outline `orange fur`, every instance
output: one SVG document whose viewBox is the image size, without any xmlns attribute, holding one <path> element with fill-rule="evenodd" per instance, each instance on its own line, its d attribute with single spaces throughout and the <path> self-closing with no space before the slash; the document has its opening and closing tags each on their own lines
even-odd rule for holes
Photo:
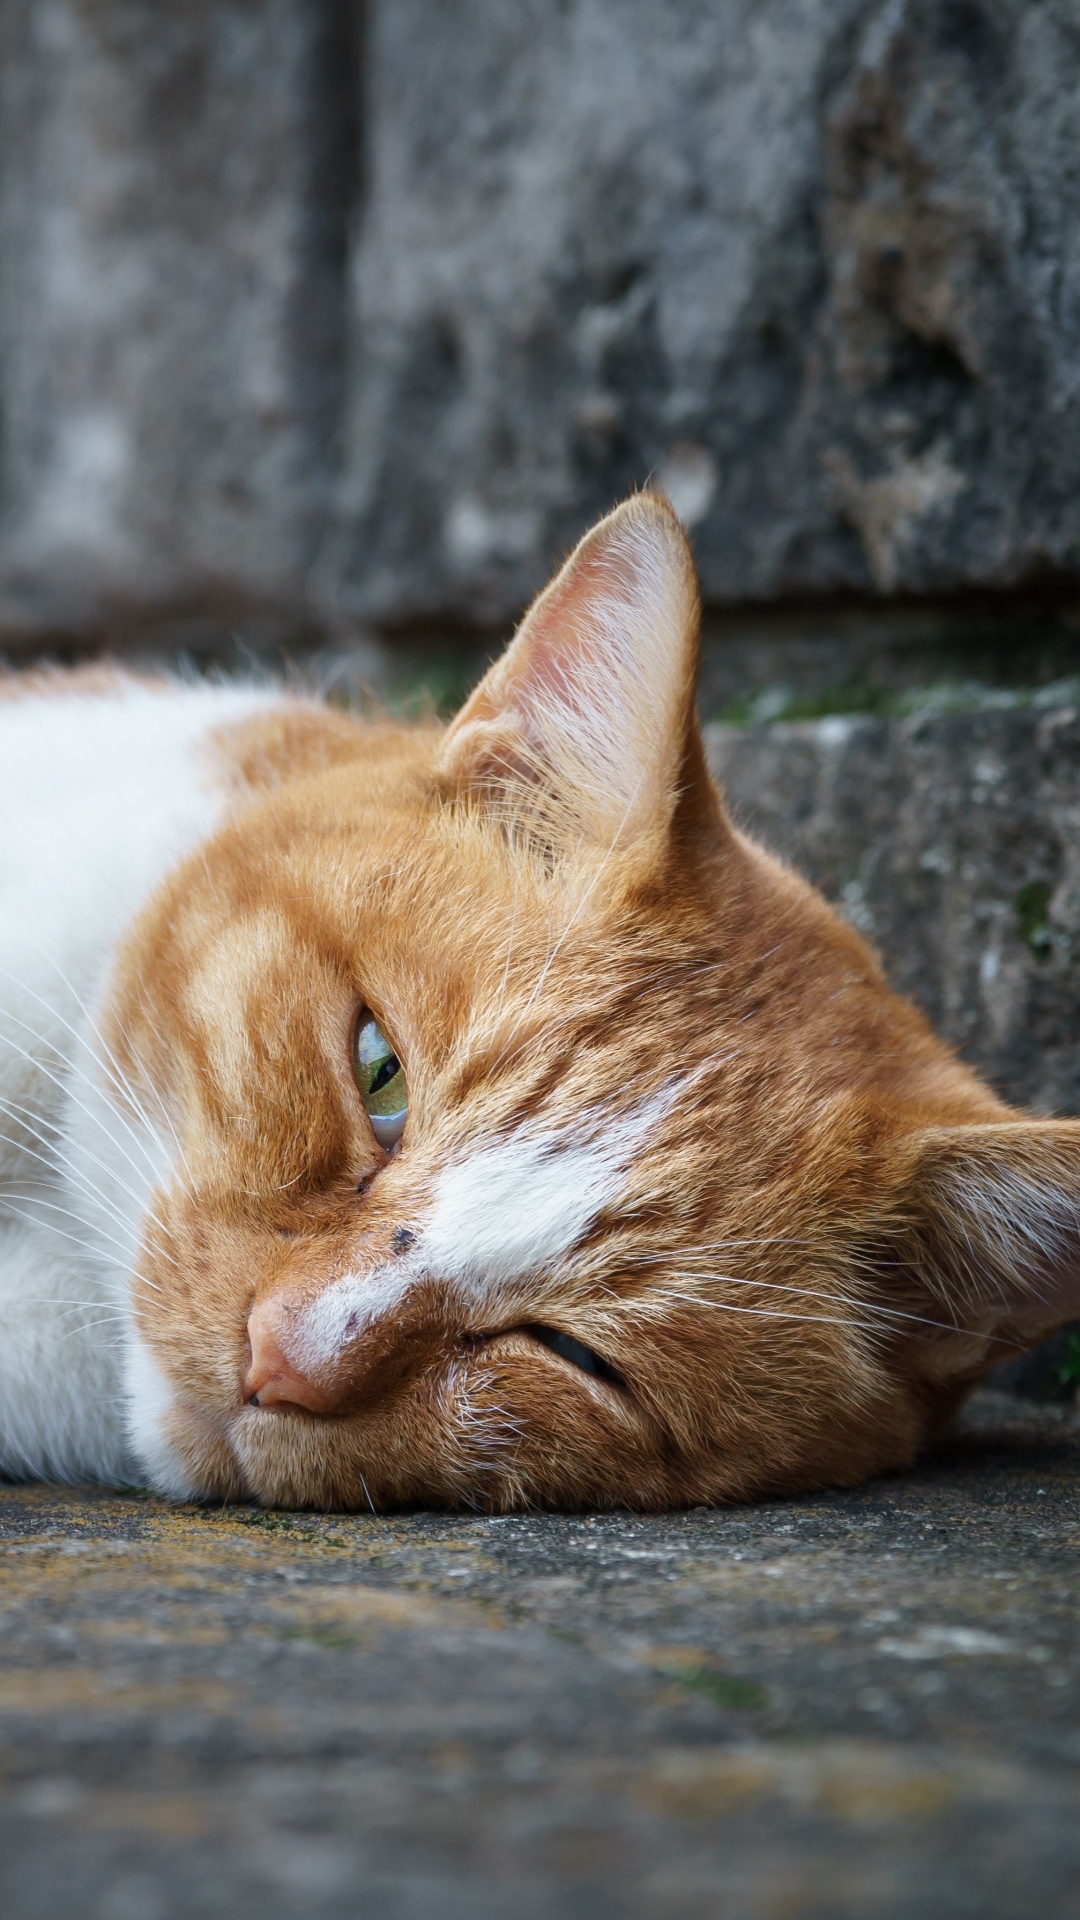
<svg viewBox="0 0 1080 1920">
<path fill-rule="evenodd" d="M 166 880 L 129 933 L 111 982 L 105 1035 L 131 1079 L 164 1099 L 183 1146 L 184 1165 L 154 1203 L 164 1231 L 146 1237 L 137 1323 L 174 1393 L 167 1434 L 199 1491 L 284 1505 L 663 1506 L 839 1486 L 909 1463 L 973 1377 L 1065 1313 L 1036 1297 L 1073 1249 L 1080 1127 L 1013 1115 L 888 988 L 871 950 L 802 880 L 732 827 L 708 778 L 693 712 L 698 610 L 689 551 L 666 505 L 642 495 L 593 532 L 451 728 L 370 726 L 298 703 L 218 736 L 212 751 L 237 803 L 229 823 Z M 251 1405 L 249 1324 L 287 1356 L 292 1329 L 343 1274 L 390 1285 L 402 1234 L 423 1236 L 442 1176 L 494 1142 L 608 1140 L 644 1113 L 621 1183 L 567 1254 L 498 1288 L 418 1268 L 399 1298 L 316 1368 L 281 1358 L 276 1404 Z M 377 1146 L 351 1077 L 349 1038 L 360 1007 L 373 1009 L 407 1066 L 411 1109 L 402 1150 L 390 1157 Z M 1020 1157 L 1031 1197 L 1014 1256 L 990 1228 L 975 1248 L 962 1182 L 1007 1188 Z M 583 1374 L 532 1335 L 533 1325 L 558 1328 L 601 1355 L 621 1380 Z"/>
</svg>

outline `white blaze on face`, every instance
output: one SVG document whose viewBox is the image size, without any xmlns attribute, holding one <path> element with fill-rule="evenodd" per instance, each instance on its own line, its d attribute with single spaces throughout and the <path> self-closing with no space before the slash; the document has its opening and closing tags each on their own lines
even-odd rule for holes
<svg viewBox="0 0 1080 1920">
<path fill-rule="evenodd" d="M 422 1238 L 423 1262 L 432 1272 L 464 1282 L 471 1298 L 483 1299 L 489 1291 L 549 1268 L 571 1251 L 601 1212 L 617 1200 L 625 1182 L 626 1142 L 613 1127 L 606 1142 L 564 1143 L 556 1136 L 519 1134 L 443 1171 L 437 1183 L 434 1209 Z"/>
<path fill-rule="evenodd" d="M 290 1361 L 302 1371 L 315 1373 L 328 1364 L 372 1323 L 387 1314 L 402 1300 L 416 1274 L 405 1264 L 374 1268 L 366 1274 L 347 1274 L 327 1288 L 298 1316 L 295 1327 L 284 1331 L 282 1343 Z"/>
<path fill-rule="evenodd" d="M 569 1255 L 602 1212 L 620 1200 L 634 1153 L 662 1122 L 672 1104 L 674 1089 L 650 1098 L 629 1115 L 610 1122 L 602 1115 L 585 1116 L 576 1138 L 528 1126 L 445 1167 L 436 1181 L 431 1214 L 408 1255 L 364 1274 L 348 1274 L 327 1289 L 302 1315 L 288 1354 L 294 1364 L 316 1370 L 329 1363 L 368 1326 L 392 1311 L 422 1277 L 454 1285 L 462 1304 L 475 1314 L 496 1309 L 508 1289 L 548 1272 Z"/>
</svg>

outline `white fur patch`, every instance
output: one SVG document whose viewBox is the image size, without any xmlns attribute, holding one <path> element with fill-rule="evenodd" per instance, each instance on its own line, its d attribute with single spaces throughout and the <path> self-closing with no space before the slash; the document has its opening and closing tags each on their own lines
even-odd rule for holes
<svg viewBox="0 0 1080 1920">
<path fill-rule="evenodd" d="M 173 1407 L 173 1388 L 134 1324 L 129 1330 L 125 1360 L 125 1397 L 127 1401 L 127 1435 L 140 1472 L 156 1492 L 172 1500 L 197 1500 L 202 1491 L 175 1452 L 163 1429 L 165 1417 Z"/>
<path fill-rule="evenodd" d="M 0 703 L 0 1110 L 0 1346 L 0 1470 L 65 1478 L 131 1479 L 146 1471 L 165 1492 L 187 1492 L 160 1429 L 171 1391 L 136 1337 L 130 1313 L 132 1264 L 151 1190 L 167 1176 L 168 1156 L 151 1109 L 144 1124 L 118 1112 L 108 1062 L 101 1059 L 91 1011 L 116 940 L 173 863 L 216 826 L 226 799 L 209 781 L 200 748 L 211 730 L 276 704 L 275 694 L 253 688 L 171 687 L 158 691 L 129 682 L 104 694 L 32 695 Z M 132 1436 L 142 1463 L 132 1459 L 124 1410 L 125 1346 Z"/>
<path fill-rule="evenodd" d="M 39 1202 L 42 1225 L 0 1215 L 0 1473 L 12 1478 L 121 1481 L 135 1476 L 118 1410 L 121 1375 L 121 1322 L 107 1295 L 94 1262 L 52 1229 L 52 1221 L 79 1231 L 65 1216 L 54 1215 Z"/>
<path fill-rule="evenodd" d="M 378 1267 L 368 1274 L 348 1274 L 323 1291 L 298 1319 L 294 1332 L 284 1342 L 290 1361 L 300 1369 L 316 1372 L 335 1357 L 370 1324 L 392 1310 L 403 1298 L 415 1275 L 403 1261 L 399 1267 Z"/>
<path fill-rule="evenodd" d="M 436 1185 L 435 1204 L 418 1249 L 423 1265 L 437 1275 L 465 1282 L 474 1297 L 543 1270 L 567 1255 L 603 1209 L 616 1201 L 624 1185 L 628 1142 L 625 1122 L 601 1140 L 571 1143 L 554 1134 L 519 1133 L 443 1170 Z"/>
<path fill-rule="evenodd" d="M 132 1324 L 128 1334 L 125 1371 L 127 1412 L 126 1427 L 133 1453 L 150 1485 L 165 1496 L 176 1499 L 196 1497 L 200 1490 L 177 1457 L 163 1431 L 163 1419 L 173 1406 L 173 1390 L 150 1349 Z"/>
</svg>

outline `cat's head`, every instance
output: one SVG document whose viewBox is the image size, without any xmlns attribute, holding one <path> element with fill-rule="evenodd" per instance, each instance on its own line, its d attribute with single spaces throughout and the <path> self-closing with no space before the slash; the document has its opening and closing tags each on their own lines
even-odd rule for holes
<svg viewBox="0 0 1080 1920">
<path fill-rule="evenodd" d="M 311 1505 L 680 1505 L 849 1481 L 910 1457 L 968 1379 L 1066 1314 L 1075 1300 L 1080 1128 L 1013 1117 L 886 987 L 872 952 L 803 882 L 734 830 L 708 777 L 693 707 L 699 612 L 692 559 L 675 517 L 661 500 L 640 495 L 586 537 L 448 731 L 361 725 L 302 705 L 280 707 L 220 743 L 250 801 L 164 885 L 137 925 L 117 966 L 103 1023 L 112 1058 L 140 1092 L 125 1124 L 156 1126 L 171 1163 L 147 1210 L 132 1297 L 131 1422 L 146 1469 L 166 1491 Z"/>
</svg>

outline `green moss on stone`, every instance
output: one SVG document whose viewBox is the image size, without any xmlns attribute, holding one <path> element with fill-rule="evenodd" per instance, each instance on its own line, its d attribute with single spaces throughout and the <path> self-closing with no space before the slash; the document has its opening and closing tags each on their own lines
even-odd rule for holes
<svg viewBox="0 0 1080 1920">
<path fill-rule="evenodd" d="M 1053 934 L 1049 923 L 1048 910 L 1052 889 L 1047 882 L 1033 881 L 1021 888 L 1013 900 L 1018 933 L 1038 959 L 1046 959 L 1053 949 Z"/>
</svg>

